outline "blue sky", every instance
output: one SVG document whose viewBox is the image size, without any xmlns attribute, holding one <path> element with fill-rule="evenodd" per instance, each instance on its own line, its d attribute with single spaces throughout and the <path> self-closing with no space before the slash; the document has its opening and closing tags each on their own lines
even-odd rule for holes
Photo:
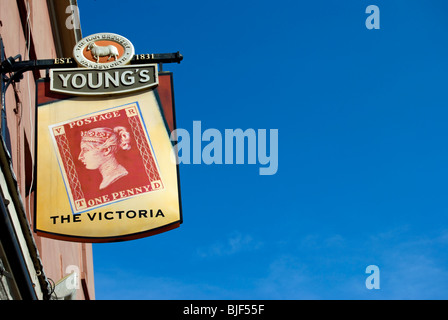
<svg viewBox="0 0 448 320">
<path fill-rule="evenodd" d="M 279 129 L 278 173 L 271 176 L 258 175 L 259 165 L 180 165 L 184 224 L 178 229 L 152 237 L 126 242 L 94 245 L 96 299 L 446 299 L 448 295 L 448 144 L 448 89 L 447 1 L 388 0 L 312 1 L 127 1 L 79 1 L 83 36 L 101 32 L 113 32 L 124 36 L 133 42 L 137 53 L 160 53 L 181 51 L 185 58 L 181 64 L 165 65 L 164 69 L 174 72 L 177 127 L 192 130 L 194 121 L 201 121 L 202 129 Z M 376 4 L 380 10 L 380 30 L 368 30 L 365 25 L 367 5 Z M 380 290 L 366 290 L 366 267 L 373 264 L 380 268 Z"/>
</svg>

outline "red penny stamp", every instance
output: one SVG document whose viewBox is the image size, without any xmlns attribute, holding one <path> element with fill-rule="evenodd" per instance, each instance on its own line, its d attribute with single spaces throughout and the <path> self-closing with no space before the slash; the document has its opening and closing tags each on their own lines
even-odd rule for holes
<svg viewBox="0 0 448 320">
<path fill-rule="evenodd" d="M 164 188 L 160 173 L 145 124 L 142 119 L 138 102 L 113 108 L 60 123 L 49 127 L 54 143 L 61 172 L 73 213 L 79 213 L 108 204 L 149 193 Z"/>
</svg>

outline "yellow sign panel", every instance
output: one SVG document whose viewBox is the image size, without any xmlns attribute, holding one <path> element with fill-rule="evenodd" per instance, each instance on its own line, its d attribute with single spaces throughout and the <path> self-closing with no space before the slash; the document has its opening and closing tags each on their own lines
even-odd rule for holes
<svg viewBox="0 0 448 320">
<path fill-rule="evenodd" d="M 40 235 L 64 240 L 90 242 L 103 242 L 133 239 L 169 230 L 178 226 L 182 221 L 181 215 L 177 166 L 163 112 L 155 90 L 151 90 L 134 94 L 103 98 L 89 98 L 73 97 L 66 99 L 54 99 L 38 106 L 37 143 L 37 162 L 35 230 Z"/>
</svg>

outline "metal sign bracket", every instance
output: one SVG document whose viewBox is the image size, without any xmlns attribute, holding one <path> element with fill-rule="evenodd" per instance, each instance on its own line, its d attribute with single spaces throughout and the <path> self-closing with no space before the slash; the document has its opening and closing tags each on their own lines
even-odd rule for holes
<svg viewBox="0 0 448 320">
<path fill-rule="evenodd" d="M 32 60 L 22 61 L 22 56 L 19 54 L 14 57 L 5 58 L 5 53 L 2 36 L 0 36 L 1 81 L 1 124 L 2 136 L 5 137 L 6 131 L 6 120 L 5 97 L 7 89 L 12 83 L 16 83 L 23 79 L 23 75 L 25 72 L 37 70 L 44 70 L 66 68 L 77 68 L 78 66 L 74 58 L 63 58 L 36 60 Z M 159 64 L 160 70 L 162 70 L 162 63 L 180 63 L 183 59 L 182 53 L 181 55 L 179 51 L 174 53 L 150 54 L 135 54 L 129 64 Z"/>
</svg>

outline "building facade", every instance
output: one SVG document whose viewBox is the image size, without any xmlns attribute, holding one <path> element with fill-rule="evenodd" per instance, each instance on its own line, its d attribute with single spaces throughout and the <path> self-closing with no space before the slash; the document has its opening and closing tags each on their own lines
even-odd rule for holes
<svg viewBox="0 0 448 320">
<path fill-rule="evenodd" d="M 82 300 L 95 298 L 92 248 L 91 244 L 55 240 L 37 236 L 33 231 L 34 196 L 35 188 L 35 149 L 36 81 L 47 76 L 47 70 L 33 70 L 20 73 L 2 72 L 0 166 L 0 300 L 25 299 L 45 300 L 52 299 L 73 299 Z M 82 38 L 80 27 L 79 18 L 76 14 L 77 0 L 0 0 L 0 18 L 1 58 L 3 67 L 9 58 L 19 61 L 72 57 L 73 46 Z"/>
</svg>

